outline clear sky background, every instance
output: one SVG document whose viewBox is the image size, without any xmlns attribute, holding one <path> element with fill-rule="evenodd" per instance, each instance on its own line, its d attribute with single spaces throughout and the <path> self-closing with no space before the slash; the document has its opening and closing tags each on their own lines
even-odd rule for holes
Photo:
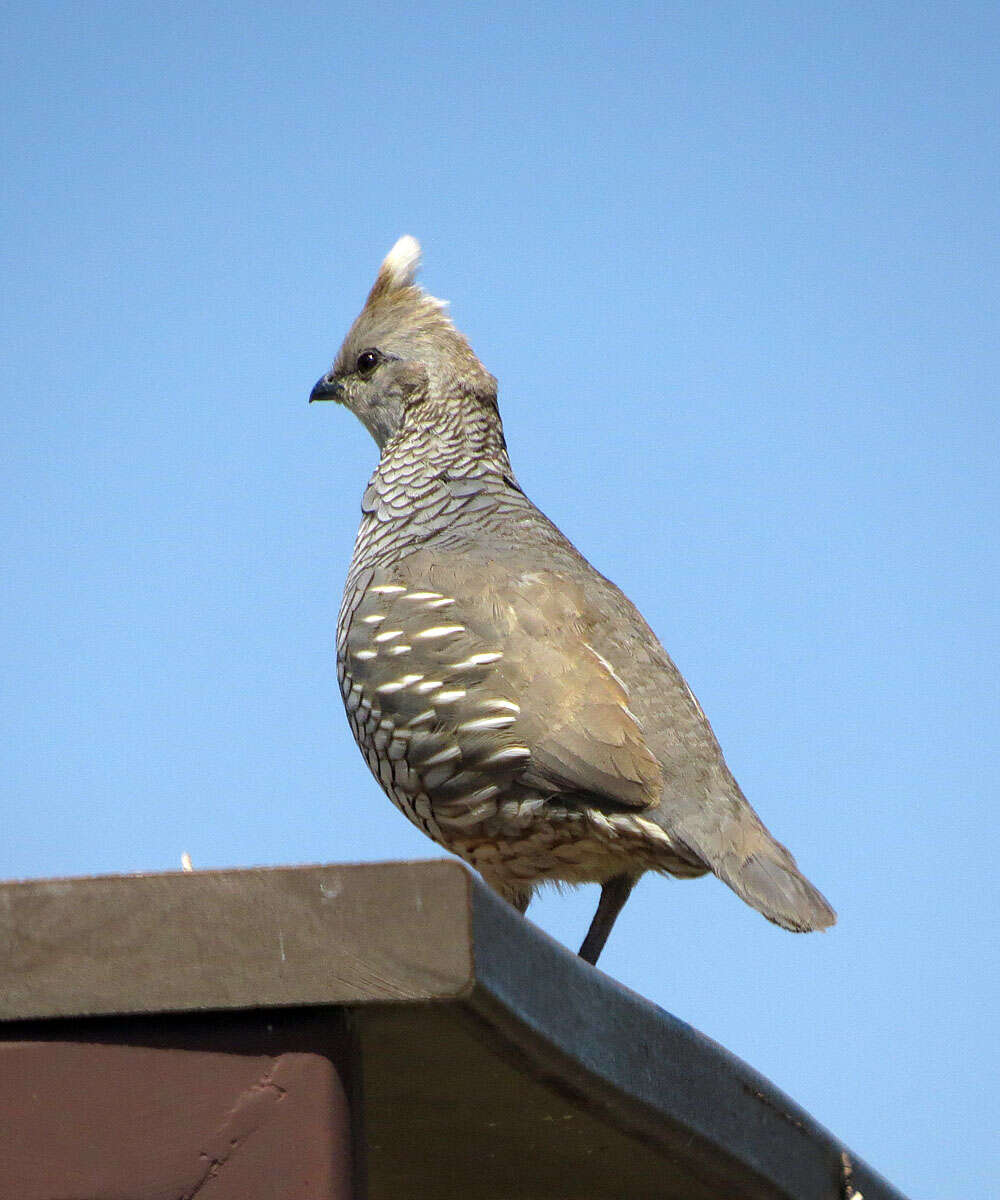
<svg viewBox="0 0 1000 1200">
<path fill-rule="evenodd" d="M 992 1193 L 1000 1167 L 997 1132 L 998 560 L 998 230 L 1000 223 L 1000 13 L 992 3 L 507 5 L 8 3 L 2 13 L 2 194 L 0 705 L 1 877 L 174 870 L 187 850 L 198 867 L 426 857 L 437 851 L 377 789 L 351 740 L 334 678 L 333 627 L 375 443 L 346 411 L 307 404 L 393 240 L 409 232 L 424 242 L 425 279 L 497 377 L 513 464 L 528 494 L 637 602 L 700 696 L 745 792 L 841 914 L 834 932 L 795 938 L 769 925 L 715 880 L 644 879 L 614 931 L 602 968 L 743 1056 L 913 1197 L 960 1200 Z M 537 901 L 530 917 L 575 949 L 597 898 L 590 889 Z"/>
</svg>

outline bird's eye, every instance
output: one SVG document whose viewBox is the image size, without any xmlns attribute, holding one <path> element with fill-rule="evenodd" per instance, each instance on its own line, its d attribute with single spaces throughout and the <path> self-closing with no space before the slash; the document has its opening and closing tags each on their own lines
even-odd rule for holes
<svg viewBox="0 0 1000 1200">
<path fill-rule="evenodd" d="M 378 352 L 373 349 L 367 349 L 360 354 L 357 360 L 356 369 L 362 376 L 370 374 L 378 364 L 379 360 Z"/>
</svg>

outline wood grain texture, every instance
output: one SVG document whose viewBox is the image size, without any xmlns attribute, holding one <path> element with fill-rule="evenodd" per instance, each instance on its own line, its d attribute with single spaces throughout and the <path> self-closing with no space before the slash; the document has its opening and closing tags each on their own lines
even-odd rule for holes
<svg viewBox="0 0 1000 1200">
<path fill-rule="evenodd" d="M 441 862 L 219 871 L 38 881 L 0 885 L 0 1019 L 180 1011 L 441 998 L 459 996 L 471 986 L 470 876 L 458 863 Z"/>
</svg>

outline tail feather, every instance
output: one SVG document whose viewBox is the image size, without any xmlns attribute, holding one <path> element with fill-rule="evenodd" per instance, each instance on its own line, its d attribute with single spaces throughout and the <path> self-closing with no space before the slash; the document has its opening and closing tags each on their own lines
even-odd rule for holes
<svg viewBox="0 0 1000 1200">
<path fill-rule="evenodd" d="M 745 901 L 774 923 L 792 932 L 805 932 L 827 928 L 836 922 L 836 914 L 823 895 L 799 872 L 789 853 L 785 862 L 772 852 L 770 847 L 763 847 L 742 862 L 733 855 L 714 868 L 717 875 Z"/>
<path fill-rule="evenodd" d="M 791 853 L 772 837 L 747 803 L 731 806 L 725 820 L 714 826 L 703 819 L 692 823 L 683 832 L 683 839 L 716 875 L 747 903 L 772 922 L 792 932 L 805 932 L 828 928 L 836 922 L 836 913 L 824 897 L 800 872 Z"/>
</svg>

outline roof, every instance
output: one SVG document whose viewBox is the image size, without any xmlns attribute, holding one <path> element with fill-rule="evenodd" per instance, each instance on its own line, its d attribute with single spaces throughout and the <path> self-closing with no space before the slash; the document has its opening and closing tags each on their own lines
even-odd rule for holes
<svg viewBox="0 0 1000 1200">
<path fill-rule="evenodd" d="M 587 1197 L 726 1197 L 899 1200 L 902 1196 L 770 1082 L 698 1031 L 589 966 L 514 912 L 455 860 L 37 880 L 0 884 L 0 1021 L 16 1022 L 288 1008 L 346 1010 L 361 1053 L 370 1196 L 566 1198 L 584 1177 Z M 524 1186 L 525 1163 L 530 1163 L 531 1191 Z"/>
</svg>

